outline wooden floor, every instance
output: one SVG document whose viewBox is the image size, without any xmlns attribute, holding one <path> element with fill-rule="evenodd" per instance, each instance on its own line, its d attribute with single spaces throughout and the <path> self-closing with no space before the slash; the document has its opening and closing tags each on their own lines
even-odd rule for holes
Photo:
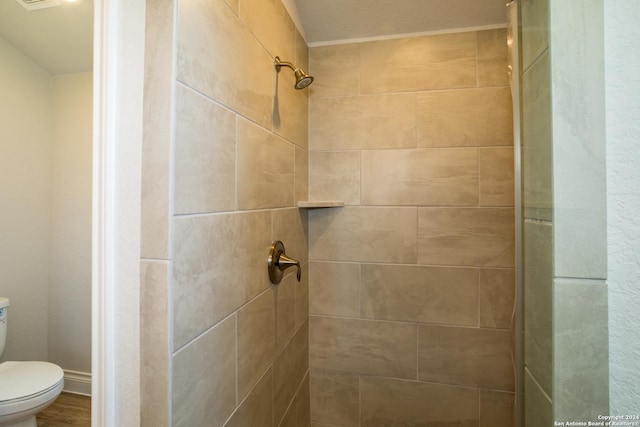
<svg viewBox="0 0 640 427">
<path fill-rule="evenodd" d="M 91 427 L 91 397 L 68 393 L 61 393 L 57 400 L 49 407 L 37 415 L 37 423 L 38 427 Z"/>
</svg>

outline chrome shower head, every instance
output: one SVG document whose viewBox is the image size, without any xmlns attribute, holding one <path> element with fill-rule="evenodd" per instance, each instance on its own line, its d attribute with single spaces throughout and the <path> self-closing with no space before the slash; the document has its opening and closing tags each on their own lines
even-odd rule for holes
<svg viewBox="0 0 640 427">
<path fill-rule="evenodd" d="M 292 64 L 288 62 L 281 61 L 279 57 L 276 55 L 274 62 L 277 71 L 279 72 L 281 67 L 284 66 L 290 68 L 294 71 L 294 75 L 296 80 L 295 85 L 295 89 L 300 90 L 305 88 L 309 86 L 313 82 L 314 78 L 313 76 L 309 76 L 305 71 L 301 69 L 296 67 Z"/>
</svg>

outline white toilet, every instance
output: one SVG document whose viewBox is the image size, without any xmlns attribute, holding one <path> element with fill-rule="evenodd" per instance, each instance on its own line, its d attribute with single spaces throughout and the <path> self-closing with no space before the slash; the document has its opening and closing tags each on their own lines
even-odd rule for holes
<svg viewBox="0 0 640 427">
<path fill-rule="evenodd" d="M 21 362 L 8 361 L 0 364 L 0 427 L 37 427 L 36 414 L 52 404 L 61 392 L 64 384 L 62 368 L 52 363 L 35 361 Z M 0 356 L 2 356 L 5 347 L 7 330 L 7 313 L 9 305 L 9 299 L 0 297 Z"/>
</svg>

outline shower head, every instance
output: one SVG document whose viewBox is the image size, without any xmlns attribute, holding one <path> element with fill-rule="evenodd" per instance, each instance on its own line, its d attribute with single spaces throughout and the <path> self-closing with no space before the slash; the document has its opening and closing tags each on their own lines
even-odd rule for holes
<svg viewBox="0 0 640 427">
<path fill-rule="evenodd" d="M 296 67 L 292 64 L 288 62 L 281 61 L 279 57 L 276 55 L 274 63 L 277 71 L 279 72 L 281 67 L 284 66 L 290 68 L 294 71 L 294 75 L 296 80 L 295 85 L 295 89 L 300 90 L 305 88 L 309 86 L 313 82 L 314 78 L 313 76 L 309 76 L 305 71 L 301 69 Z"/>
</svg>

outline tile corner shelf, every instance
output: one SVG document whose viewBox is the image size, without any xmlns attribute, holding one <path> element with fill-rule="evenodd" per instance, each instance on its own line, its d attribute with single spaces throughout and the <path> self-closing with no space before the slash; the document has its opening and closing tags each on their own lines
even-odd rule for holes
<svg viewBox="0 0 640 427">
<path fill-rule="evenodd" d="M 343 207 L 345 202 L 341 201 L 300 201 L 296 203 L 298 208 L 309 209 L 324 208 Z"/>
</svg>

